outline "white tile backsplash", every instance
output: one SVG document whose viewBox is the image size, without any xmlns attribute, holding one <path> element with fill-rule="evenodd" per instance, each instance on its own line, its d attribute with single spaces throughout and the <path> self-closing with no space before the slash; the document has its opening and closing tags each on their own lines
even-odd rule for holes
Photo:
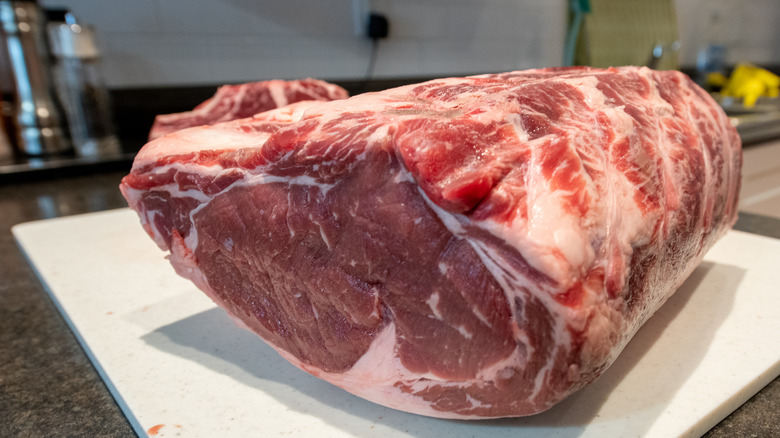
<svg viewBox="0 0 780 438">
<path fill-rule="evenodd" d="M 361 79 L 369 62 L 370 41 L 355 35 L 352 0 L 222 0 L 204 1 L 182 0 L 135 0 L 131 2 L 107 2 L 99 0 L 41 0 L 44 6 L 63 6 L 71 8 L 80 19 L 97 26 L 104 54 L 104 69 L 109 87 L 118 87 L 207 84 L 309 76 L 327 79 Z M 396 77 L 484 72 L 561 65 L 568 0 L 358 0 L 358 4 L 387 15 L 390 21 L 390 38 L 380 42 L 375 72 L 376 77 Z M 780 28 L 780 3 L 775 0 L 746 0 L 734 7 L 736 0 L 676 0 L 682 47 L 680 55 L 683 65 L 694 65 L 697 49 L 706 43 L 712 30 L 711 13 L 725 11 L 717 28 L 728 30 L 729 60 L 779 64 Z"/>
<path fill-rule="evenodd" d="M 161 30 L 158 20 L 157 8 L 158 0 L 107 1 L 103 0 L 40 0 L 41 7 L 65 7 L 71 10 L 79 20 L 96 25 L 102 34 L 125 33 L 153 33 Z"/>
<path fill-rule="evenodd" d="M 422 48 L 422 56 L 421 71 L 427 74 L 437 75 L 450 73 L 459 74 L 506 71 L 515 69 L 519 56 L 516 43 L 510 39 L 482 39 L 464 37 L 460 38 L 437 39 L 427 42 Z M 457 56 L 451 55 L 457 52 Z"/>
<path fill-rule="evenodd" d="M 297 61 L 290 38 L 286 36 L 272 36 L 266 37 L 252 36 L 213 35 L 206 38 L 210 39 L 210 51 L 209 60 L 212 66 L 213 77 L 224 78 L 222 82 L 227 83 L 245 82 L 255 80 L 259 77 L 292 77 L 291 72 L 295 71 Z"/>
<path fill-rule="evenodd" d="M 420 47 L 419 40 L 415 38 L 401 37 L 390 39 L 380 42 L 377 48 L 376 62 L 374 72 L 374 76 L 387 77 L 398 77 L 409 76 L 409 72 L 419 72 L 422 58 Z M 369 63 L 369 54 L 365 58 L 360 60 L 357 77 L 362 77 L 366 74 Z M 366 45 L 370 45 L 370 42 L 365 42 Z"/>
<path fill-rule="evenodd" d="M 212 83 L 208 78 L 217 77 L 213 39 L 206 35 L 201 36 L 152 33 L 119 33 L 105 39 L 103 58 L 103 71 L 110 86 L 121 86 L 130 87 L 137 86 Z"/>
<path fill-rule="evenodd" d="M 295 59 L 295 70 L 288 75 L 296 77 L 305 76 L 323 78 L 354 78 L 363 76 L 369 57 L 370 42 L 350 36 L 325 38 L 311 37 L 298 37 L 291 39 L 292 46 L 291 50 Z"/>
<path fill-rule="evenodd" d="M 316 1 L 298 0 L 273 1 L 237 0 L 226 0 L 195 2 L 191 0 L 158 0 L 157 9 L 160 22 L 166 32 L 179 33 L 192 33 L 277 36 L 286 35 L 350 36 L 354 34 L 352 25 L 351 4 L 348 0 L 320 0 Z"/>
<path fill-rule="evenodd" d="M 399 0 L 385 3 L 388 5 L 381 9 L 375 8 L 393 19 L 390 25 L 390 33 L 391 39 L 399 38 L 410 39 L 408 38 L 421 39 L 433 38 L 446 35 L 450 27 L 447 9 L 439 3 L 414 0 Z"/>
<path fill-rule="evenodd" d="M 727 50 L 726 57 L 727 63 L 749 62 L 759 64 L 780 64 L 780 25 L 780 3 L 776 0 L 676 0 L 681 45 L 680 54 L 680 62 L 684 65 L 695 65 L 698 51 L 709 44 L 723 44 Z"/>
</svg>

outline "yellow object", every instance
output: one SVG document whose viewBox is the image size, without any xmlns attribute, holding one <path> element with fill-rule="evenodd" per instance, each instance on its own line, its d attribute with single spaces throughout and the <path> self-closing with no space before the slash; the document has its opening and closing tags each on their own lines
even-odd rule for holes
<svg viewBox="0 0 780 438">
<path fill-rule="evenodd" d="M 739 64 L 734 70 L 721 92 L 723 96 L 729 97 L 742 98 L 744 107 L 753 107 L 760 96 L 777 97 L 780 90 L 780 77 L 764 69 L 754 66 L 746 64 Z"/>
<path fill-rule="evenodd" d="M 728 82 L 728 78 L 723 74 L 719 72 L 716 72 L 707 74 L 706 81 L 707 85 L 714 86 L 719 88 L 723 88 Z"/>
</svg>

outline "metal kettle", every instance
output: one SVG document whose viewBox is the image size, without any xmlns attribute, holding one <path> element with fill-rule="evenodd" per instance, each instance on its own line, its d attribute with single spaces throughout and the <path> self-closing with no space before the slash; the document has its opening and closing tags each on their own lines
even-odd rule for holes
<svg viewBox="0 0 780 438">
<path fill-rule="evenodd" d="M 30 156 L 41 156 L 66 153 L 72 150 L 61 106 L 57 99 L 51 72 L 50 57 L 46 39 L 44 14 L 36 3 L 28 1 L 4 1 L 0 2 L 0 19 L 14 77 L 16 88 L 16 115 L 17 147 L 21 153 Z"/>
</svg>

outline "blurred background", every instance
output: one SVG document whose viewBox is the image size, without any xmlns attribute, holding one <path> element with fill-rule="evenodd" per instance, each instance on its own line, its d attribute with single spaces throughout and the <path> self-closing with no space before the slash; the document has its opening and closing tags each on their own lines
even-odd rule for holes
<svg viewBox="0 0 780 438">
<path fill-rule="evenodd" d="M 364 36 L 363 21 L 369 10 L 383 14 L 389 22 L 389 34 L 378 45 L 374 76 L 387 78 L 433 76 L 492 72 L 561 65 L 569 19 L 569 0 L 235 0 L 136 0 L 127 2 L 94 0 L 41 0 L 42 7 L 68 7 L 80 21 L 94 25 L 98 34 L 106 83 L 111 88 L 216 84 L 274 78 L 315 77 L 326 79 L 363 78 L 370 60 L 372 41 Z M 608 26 L 592 43 L 595 48 L 623 46 L 636 52 L 636 63 L 646 61 L 656 41 L 644 42 L 645 47 L 638 47 L 630 36 L 646 30 L 636 23 L 645 22 L 652 33 L 654 27 L 674 41 L 668 29 L 678 32 L 680 67 L 695 68 L 698 52 L 713 44 L 725 45 L 725 63 L 749 62 L 769 65 L 780 64 L 780 3 L 774 0 L 629 0 L 606 2 L 591 2 L 594 27 Z M 653 16 L 670 4 L 672 14 Z M 3 69 L 3 84 L 10 83 L 7 69 Z M 616 32 L 623 37 L 609 37 Z"/>
<path fill-rule="evenodd" d="M 770 73 L 780 68 L 780 2 L 773 0 L 291 0 L 138 0 L 127 2 L 96 0 L 41 0 L 34 2 L 0 0 L 3 27 L 0 60 L 3 130 L 0 134 L 0 175 L 51 167 L 58 158 L 105 162 L 107 157 L 127 161 L 144 143 L 155 115 L 189 110 L 212 95 L 219 85 L 272 79 L 317 78 L 337 83 L 353 94 L 444 76 L 464 75 L 566 65 L 646 65 L 661 69 L 681 69 L 711 91 L 724 90 L 736 66 L 748 66 L 738 93 L 716 95 L 734 118 L 746 143 L 780 136 L 780 108 L 775 103 L 780 78 Z"/>
</svg>

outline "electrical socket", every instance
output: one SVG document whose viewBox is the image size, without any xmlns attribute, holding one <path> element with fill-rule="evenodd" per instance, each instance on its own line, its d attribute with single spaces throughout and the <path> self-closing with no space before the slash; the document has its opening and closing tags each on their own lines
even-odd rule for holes
<svg viewBox="0 0 780 438">
<path fill-rule="evenodd" d="M 354 35 L 360 37 L 366 37 L 372 39 L 379 39 L 386 38 L 389 33 L 389 22 L 386 15 L 372 10 L 372 0 L 352 0 L 352 15 L 354 31 Z"/>
<path fill-rule="evenodd" d="M 366 36 L 373 40 L 387 38 L 389 34 L 389 22 L 386 16 L 383 14 L 375 12 L 371 12 L 368 16 L 366 27 Z"/>
</svg>

